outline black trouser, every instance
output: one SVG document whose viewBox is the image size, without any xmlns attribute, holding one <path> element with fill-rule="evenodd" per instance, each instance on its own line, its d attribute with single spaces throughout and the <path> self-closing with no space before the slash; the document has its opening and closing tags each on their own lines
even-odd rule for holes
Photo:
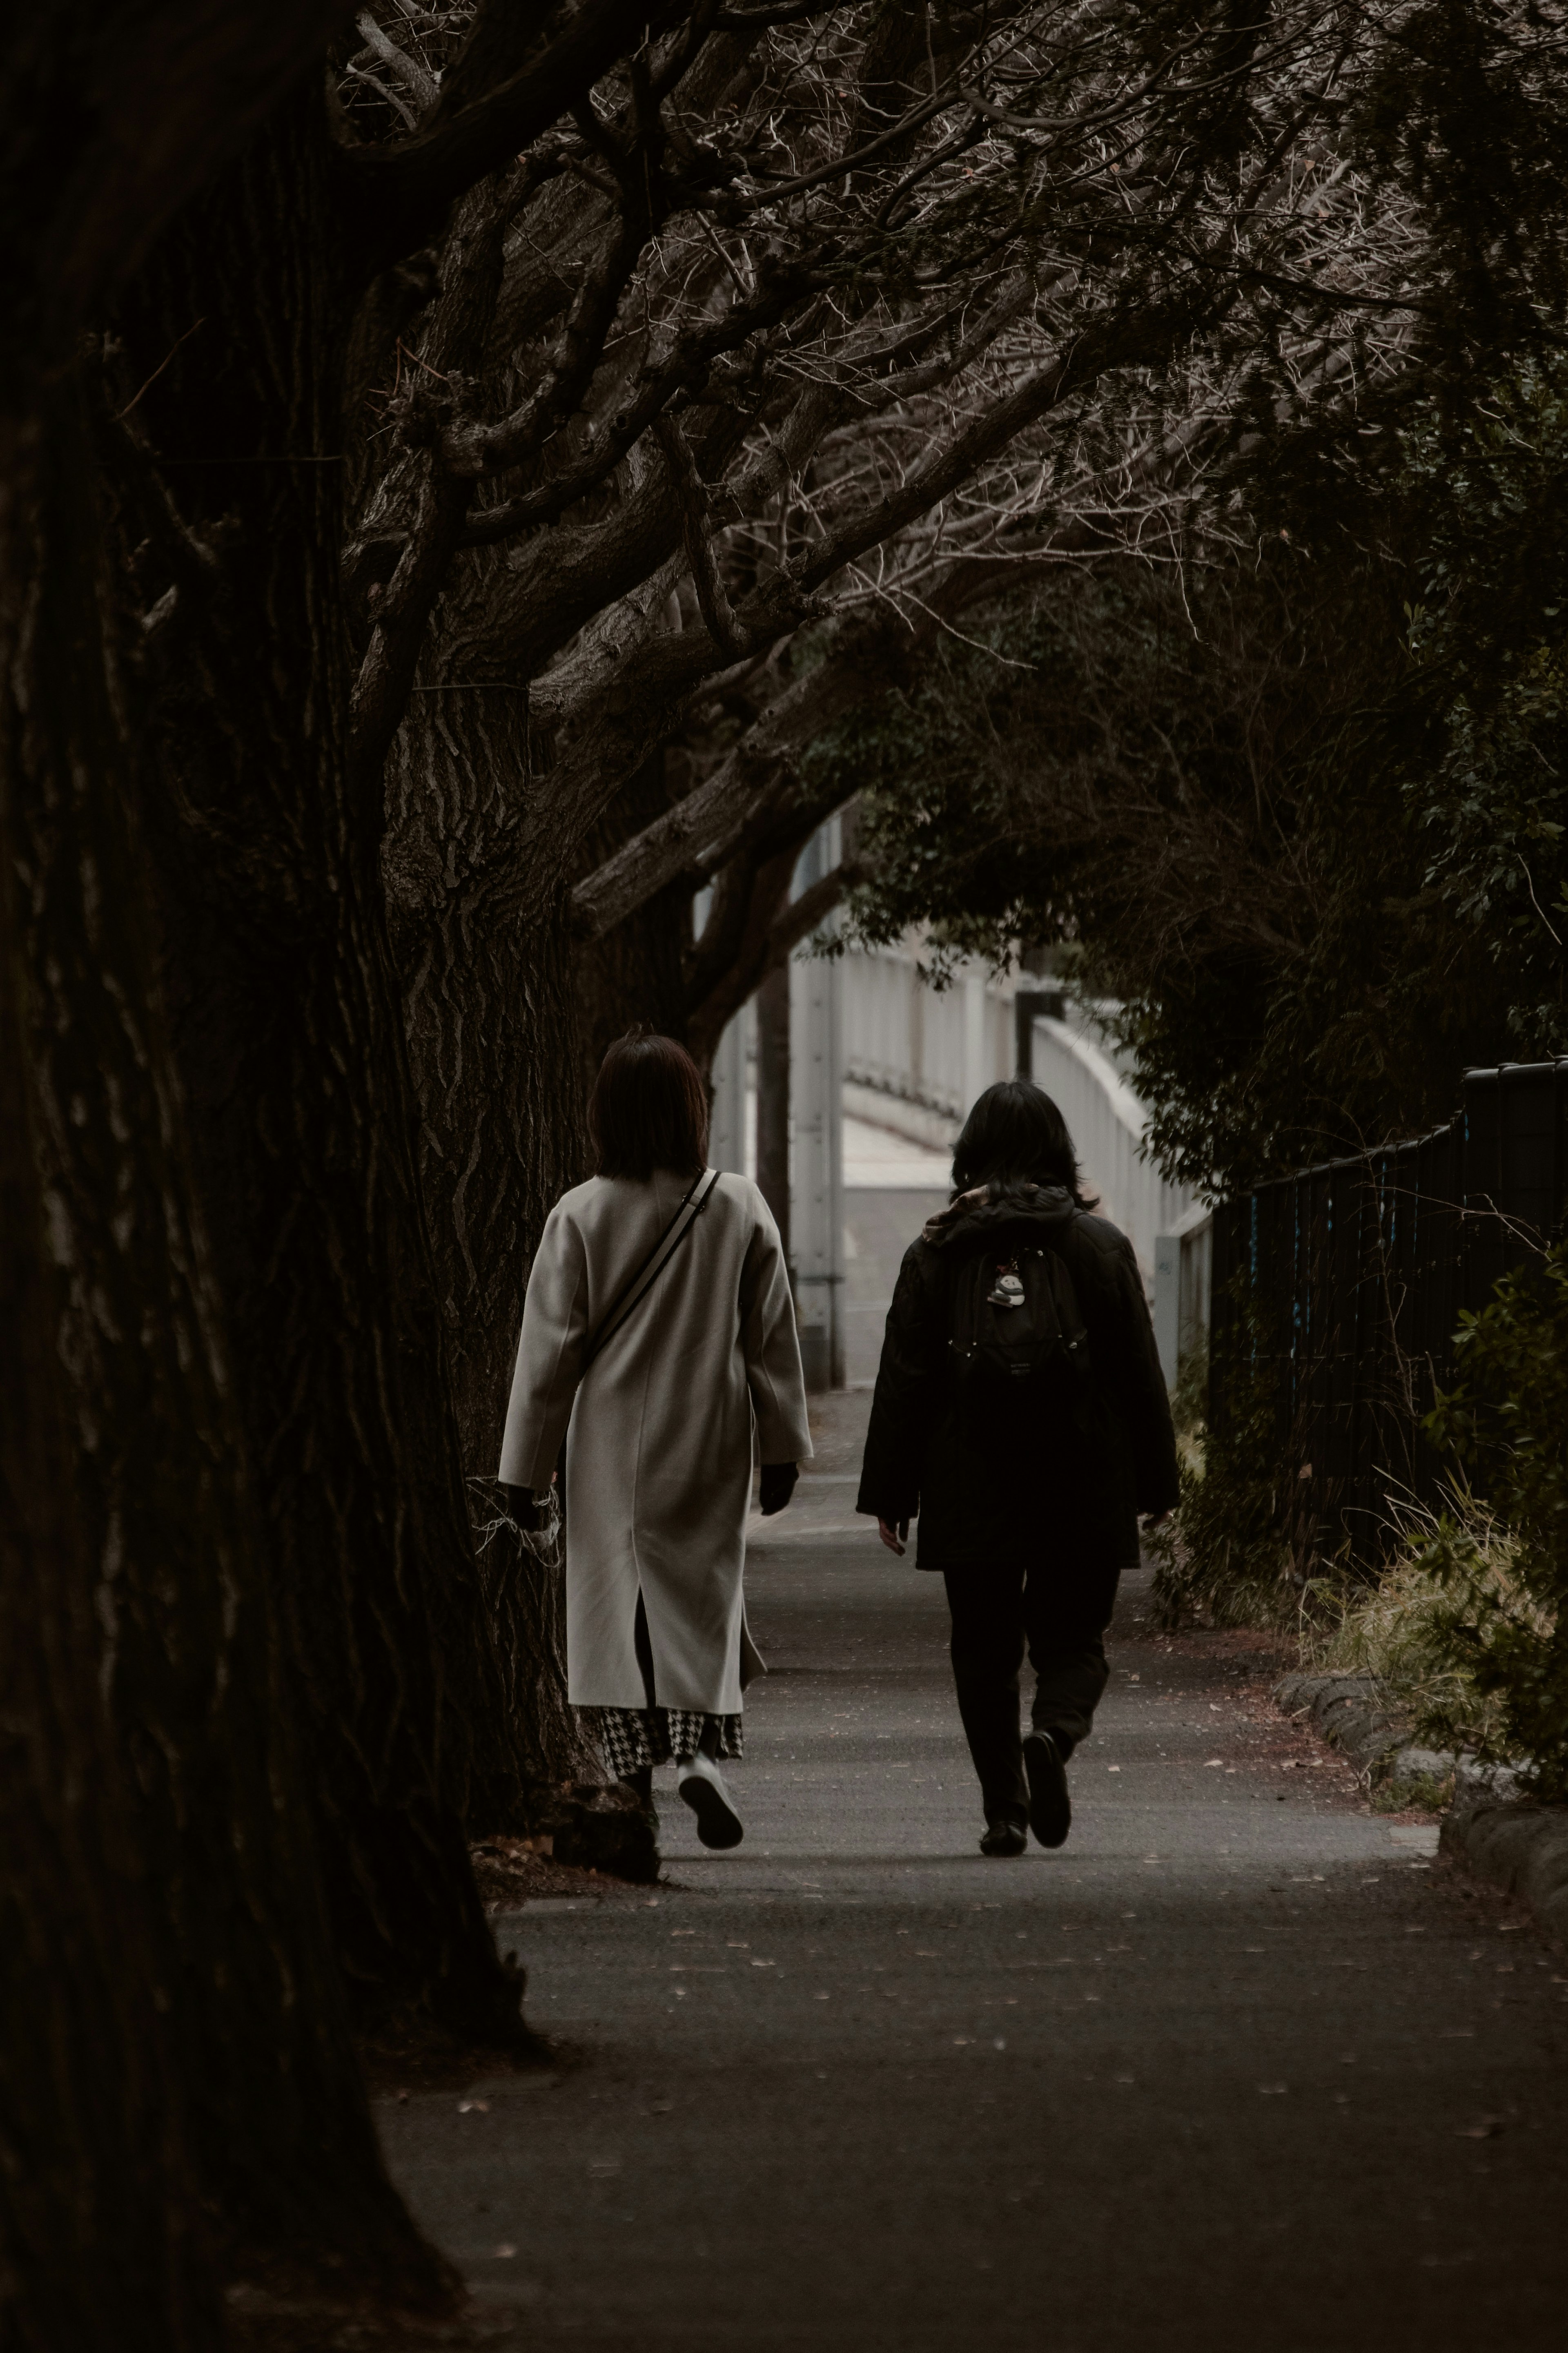
<svg viewBox="0 0 1568 2353">
<path fill-rule="evenodd" d="M 1109 1675 L 1102 1638 L 1112 1613 L 1120 1571 L 1026 1568 L 985 1564 L 943 1572 L 952 1621 L 951 1652 L 961 1717 L 980 1783 L 986 1819 L 1026 1818 L 1027 1799 L 1019 1723 L 1019 1673 L 1026 1648 L 1037 1681 L 1030 1715 L 1034 1729 L 1050 1732 L 1065 1757 L 1087 1736 Z"/>
</svg>

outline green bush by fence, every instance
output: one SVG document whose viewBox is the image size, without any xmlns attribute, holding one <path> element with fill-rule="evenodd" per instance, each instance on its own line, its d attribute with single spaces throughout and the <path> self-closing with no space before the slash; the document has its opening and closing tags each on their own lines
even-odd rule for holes
<svg viewBox="0 0 1568 2353">
<path fill-rule="evenodd" d="M 1529 1761 L 1527 1778 L 1539 1796 L 1568 1801 L 1568 1246 L 1559 1242 L 1540 1260 L 1517 1268 L 1501 1280 L 1489 1304 L 1463 1317 L 1454 1350 L 1460 1377 L 1427 1419 L 1429 1434 L 1483 1493 L 1490 1513 L 1507 1532 L 1510 1577 L 1500 1581 L 1461 1509 L 1443 1512 L 1426 1548 L 1426 1566 L 1445 1596 L 1439 1620 L 1443 1641 L 1480 1694 L 1496 1699 L 1501 1725 L 1484 1752 Z"/>
</svg>

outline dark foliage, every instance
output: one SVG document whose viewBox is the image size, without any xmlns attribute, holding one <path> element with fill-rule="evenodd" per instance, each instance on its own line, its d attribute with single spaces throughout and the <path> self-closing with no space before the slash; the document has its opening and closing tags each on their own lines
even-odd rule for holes
<svg viewBox="0 0 1568 2353">
<path fill-rule="evenodd" d="M 1477 1481 L 1513 1541 L 1511 1593 L 1479 1575 L 1461 1530 L 1445 1519 L 1426 1555 L 1449 1588 L 1444 1637 L 1480 1693 L 1502 1696 L 1505 1753 L 1530 1760 L 1528 1776 L 1540 1796 L 1568 1802 L 1568 1246 L 1560 1244 L 1543 1259 L 1506 1277 L 1488 1308 L 1463 1318 L 1457 1345 L 1463 1378 L 1430 1417 L 1431 1432 Z"/>
</svg>

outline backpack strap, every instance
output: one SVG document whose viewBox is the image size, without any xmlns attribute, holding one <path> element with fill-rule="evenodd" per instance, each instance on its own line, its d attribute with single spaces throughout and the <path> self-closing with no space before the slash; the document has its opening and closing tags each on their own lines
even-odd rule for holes
<svg viewBox="0 0 1568 2353">
<path fill-rule="evenodd" d="M 702 1181 L 700 1176 L 682 1198 L 674 1216 L 624 1287 L 596 1330 L 585 1343 L 578 1371 L 579 1383 L 605 1344 L 625 1324 L 651 1290 L 689 1233 L 711 1198 L 721 1172 L 715 1170 L 686 1224 L 677 1234 L 676 1229 Z M 673 1233 L 676 1237 L 661 1261 L 658 1256 Z"/>
<path fill-rule="evenodd" d="M 1047 1248 L 1044 1252 L 1060 1342 L 1069 1359 L 1080 1369 L 1088 1363 L 1082 1349 L 1089 1336 L 1069 1266 L 1060 1252 Z"/>
</svg>

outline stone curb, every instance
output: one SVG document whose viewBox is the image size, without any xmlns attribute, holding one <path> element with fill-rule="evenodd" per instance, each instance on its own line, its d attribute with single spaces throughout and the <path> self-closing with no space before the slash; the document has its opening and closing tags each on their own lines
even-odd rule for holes
<svg viewBox="0 0 1568 2353">
<path fill-rule="evenodd" d="M 1481 1768 L 1462 1756 L 1413 1746 L 1402 1739 L 1408 1723 L 1381 1704 L 1373 1677 L 1299 1673 L 1287 1676 L 1275 1687 L 1275 1701 L 1288 1715 L 1310 1715 L 1316 1729 L 1365 1771 L 1370 1782 L 1456 1776 L 1457 1803 L 1441 1823 L 1439 1852 L 1527 1903 L 1549 1932 L 1568 1940 L 1568 1808 L 1545 1807 L 1516 1797 L 1517 1778 L 1507 1767 Z"/>
<path fill-rule="evenodd" d="M 1382 1704 L 1375 1679 L 1369 1675 L 1297 1673 L 1286 1676 L 1274 1689 L 1275 1701 L 1288 1715 L 1310 1715 L 1315 1729 L 1366 1773 L 1370 1781 L 1422 1778 L 1441 1778 L 1463 1769 L 1463 1761 L 1453 1754 L 1411 1745 L 1407 1739 L 1408 1721 Z"/>
<path fill-rule="evenodd" d="M 1568 1941 L 1568 1808 L 1540 1806 L 1526 1800 L 1462 1802 L 1442 1821 L 1439 1852 L 1528 1904 L 1542 1926 L 1552 1935 Z"/>
</svg>

